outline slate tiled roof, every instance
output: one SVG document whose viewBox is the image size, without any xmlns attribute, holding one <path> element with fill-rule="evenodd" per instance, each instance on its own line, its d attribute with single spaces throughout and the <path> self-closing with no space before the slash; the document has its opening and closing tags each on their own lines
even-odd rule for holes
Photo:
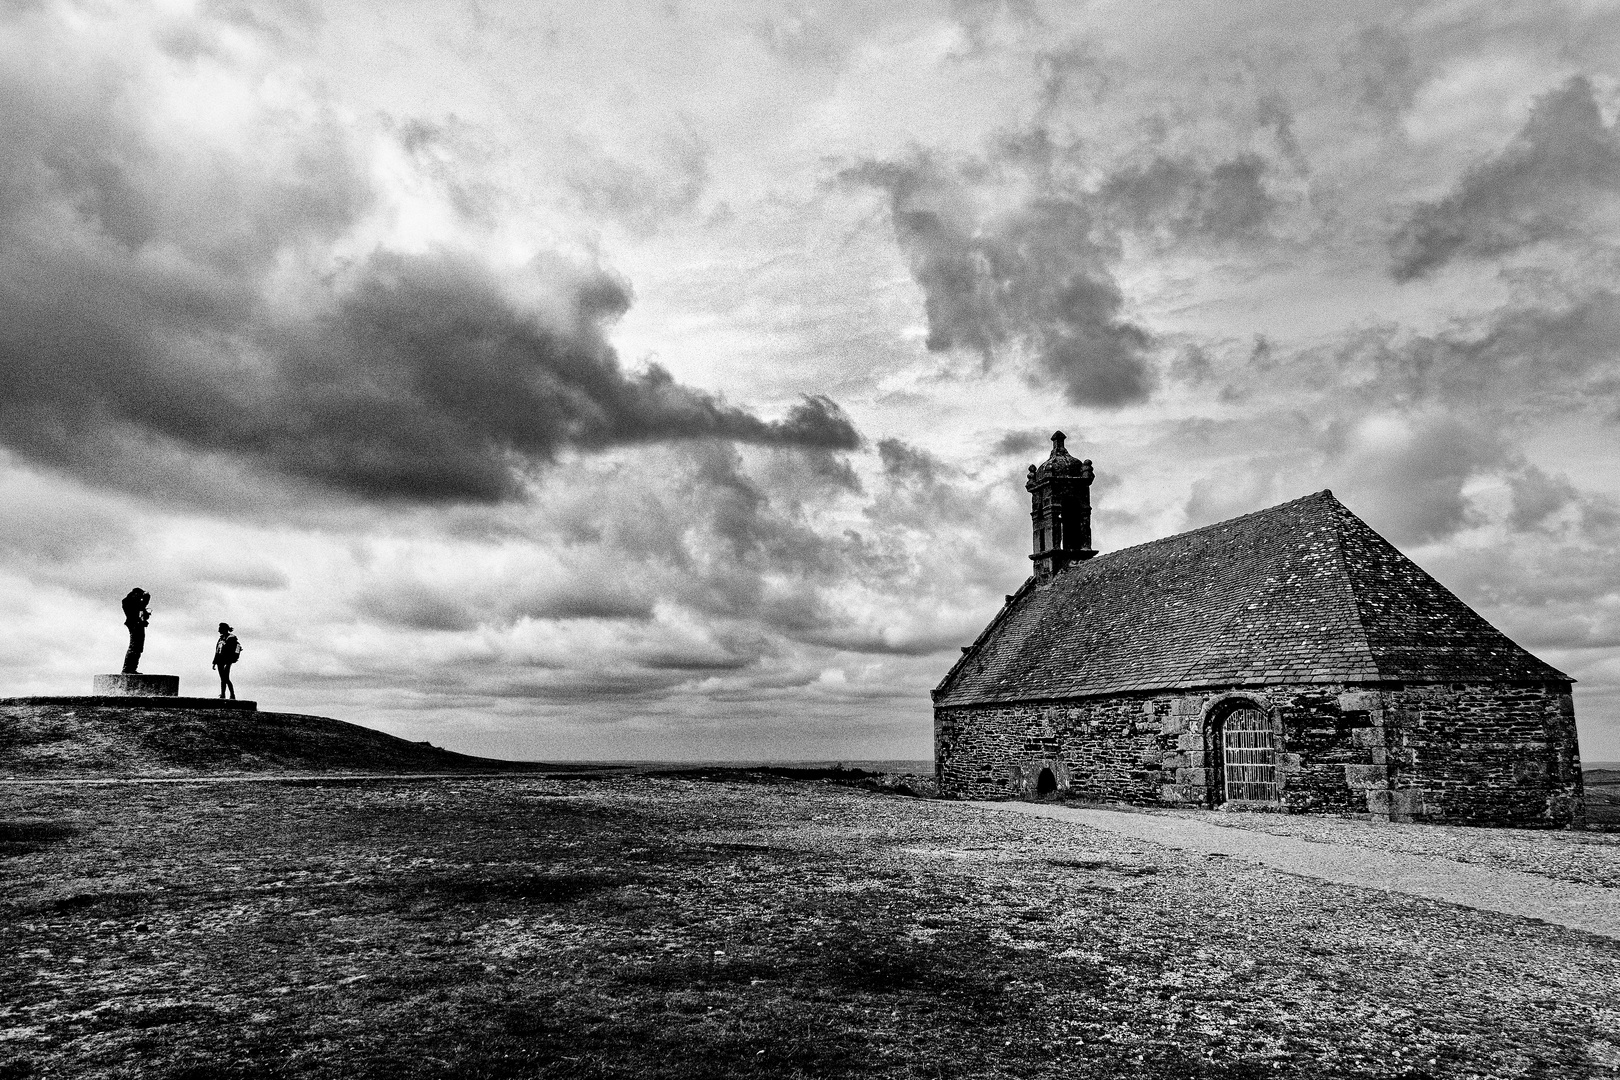
<svg viewBox="0 0 1620 1080">
<path fill-rule="evenodd" d="M 1344 507 L 1328 490 L 1269 509 L 1074 564 L 1043 584 L 1028 580 L 933 693 L 937 707 L 1079 697 L 1130 691 L 1287 682 L 1566 681 L 1570 679 L 1507 638 Z"/>
</svg>

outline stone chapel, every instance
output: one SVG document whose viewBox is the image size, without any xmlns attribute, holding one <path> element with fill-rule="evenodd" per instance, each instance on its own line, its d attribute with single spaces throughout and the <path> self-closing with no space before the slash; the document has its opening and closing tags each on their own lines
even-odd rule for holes
<svg viewBox="0 0 1620 1080">
<path fill-rule="evenodd" d="M 936 769 L 942 794 L 983 800 L 1061 795 L 1140 804 L 1368 815 L 1395 821 L 1561 826 L 1581 820 L 1582 785 L 1570 677 L 1522 649 L 1371 529 L 1327 490 L 1190 532 L 1107 553 L 1093 551 L 1090 525 L 1092 464 L 1069 455 L 1059 431 L 1048 459 L 1030 468 L 1035 572 L 1006 603 L 933 692 Z"/>
</svg>

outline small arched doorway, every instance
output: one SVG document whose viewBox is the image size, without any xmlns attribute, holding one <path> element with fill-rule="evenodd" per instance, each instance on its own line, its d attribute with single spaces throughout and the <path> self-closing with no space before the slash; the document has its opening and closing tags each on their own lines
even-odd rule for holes
<svg viewBox="0 0 1620 1080">
<path fill-rule="evenodd" d="M 1274 804 L 1280 799 L 1276 763 L 1277 748 L 1273 726 L 1267 713 L 1252 701 L 1238 700 L 1213 719 L 1209 726 L 1209 759 L 1211 767 L 1211 802 L 1215 805 L 1229 803 L 1241 805 Z"/>
<path fill-rule="evenodd" d="M 1036 794 L 1039 799 L 1055 794 L 1058 788 L 1058 781 L 1052 769 L 1044 767 L 1038 775 L 1036 786 Z"/>
</svg>

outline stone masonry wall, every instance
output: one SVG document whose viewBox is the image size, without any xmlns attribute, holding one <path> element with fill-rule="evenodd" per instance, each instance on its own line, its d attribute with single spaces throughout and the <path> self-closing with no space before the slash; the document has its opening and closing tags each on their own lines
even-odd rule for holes
<svg viewBox="0 0 1620 1080">
<path fill-rule="evenodd" d="M 1366 815 L 1388 820 L 1562 826 L 1580 816 L 1579 756 L 1568 684 L 1491 684 L 1392 687 L 1297 684 L 1191 692 L 1126 694 L 1064 702 L 935 709 L 936 766 L 942 794 L 981 799 L 1035 798 L 1042 771 L 1050 769 L 1059 794 L 1092 800 L 1206 806 L 1219 803 L 1209 728 L 1230 707 L 1258 707 L 1271 720 L 1277 751 L 1279 802 L 1225 807 Z"/>
<path fill-rule="evenodd" d="M 1042 768 L 1052 768 L 1060 790 L 1074 797 L 1142 803 L 1157 801 L 1161 782 L 1163 749 L 1157 716 L 1145 710 L 1153 703 L 1138 697 L 1120 696 L 1066 703 L 935 710 L 936 767 L 943 792 L 976 799 L 1034 798 Z"/>
<path fill-rule="evenodd" d="M 1392 816 L 1405 812 L 1415 819 L 1452 823 L 1566 825 L 1582 816 L 1582 785 L 1572 697 L 1567 684 L 1445 684 L 1408 687 L 1386 693 L 1384 726 Z"/>
</svg>

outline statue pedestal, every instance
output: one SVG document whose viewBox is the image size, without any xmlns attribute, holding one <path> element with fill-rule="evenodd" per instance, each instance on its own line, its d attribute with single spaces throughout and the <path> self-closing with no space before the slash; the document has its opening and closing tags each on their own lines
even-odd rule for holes
<svg viewBox="0 0 1620 1080">
<path fill-rule="evenodd" d="M 171 675 L 139 674 L 120 674 L 95 674 L 93 682 L 93 694 L 99 696 L 174 697 L 178 696 L 179 677 Z"/>
</svg>

